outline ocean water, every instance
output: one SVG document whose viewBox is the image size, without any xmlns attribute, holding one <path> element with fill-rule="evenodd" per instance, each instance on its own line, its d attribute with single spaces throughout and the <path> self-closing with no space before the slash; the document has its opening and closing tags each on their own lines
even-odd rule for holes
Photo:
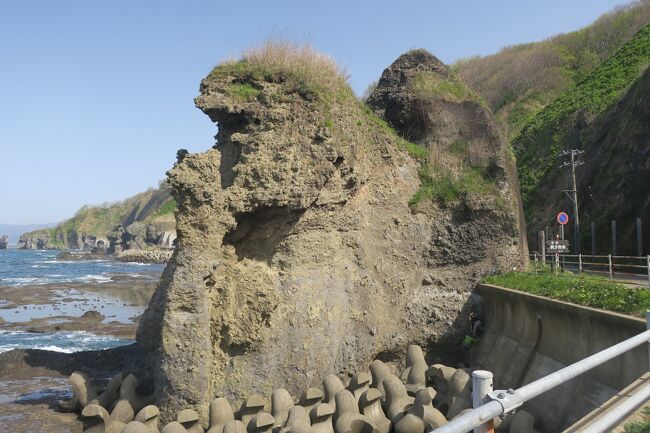
<svg viewBox="0 0 650 433">
<path fill-rule="evenodd" d="M 127 322 L 142 312 L 143 308 L 125 304 L 117 299 L 95 293 L 90 296 L 83 294 L 83 283 L 102 284 L 111 281 L 111 277 L 147 279 L 157 280 L 165 265 L 154 264 L 126 263 L 109 260 L 75 261 L 56 260 L 57 251 L 11 250 L 0 250 L 0 317 L 7 322 L 23 322 L 31 319 L 65 315 L 78 316 L 91 309 L 99 311 L 106 316 L 105 321 Z M 86 350 L 99 350 L 133 343 L 132 340 L 108 336 L 101 336 L 83 331 L 63 331 L 43 333 L 32 333 L 21 331 L 0 329 L 0 353 L 17 348 L 34 348 L 68 353 Z M 3 308 L 2 287 L 7 286 L 18 287 L 25 286 L 25 290 L 33 290 L 40 284 L 74 283 L 75 289 L 63 288 L 53 299 L 53 304 L 31 304 L 21 305 L 17 308 Z"/>
<path fill-rule="evenodd" d="M 33 333 L 21 331 L 4 331 L 0 330 L 0 353 L 15 349 L 37 349 L 48 350 L 67 353 L 90 350 L 98 350 L 110 348 L 133 343 L 133 340 L 119 338 L 108 336 L 100 336 L 84 331 L 68 331 L 45 333 Z"/>
<path fill-rule="evenodd" d="M 157 279 L 165 265 L 121 262 L 106 260 L 72 261 L 56 260 L 57 251 L 20 250 L 10 249 L 8 250 L 0 250 L 0 285 L 28 285 L 54 283 L 85 282 L 101 283 L 110 281 L 112 276 L 118 274 Z"/>
</svg>

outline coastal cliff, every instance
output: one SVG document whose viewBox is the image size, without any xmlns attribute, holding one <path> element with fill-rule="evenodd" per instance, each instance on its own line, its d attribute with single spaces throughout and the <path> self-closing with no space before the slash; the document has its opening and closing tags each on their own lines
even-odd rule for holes
<svg viewBox="0 0 650 433">
<path fill-rule="evenodd" d="M 479 145 L 486 156 L 473 170 L 469 180 L 441 165 L 434 165 L 429 152 L 448 154 L 446 147 L 422 146 L 405 140 L 355 97 L 337 66 L 329 58 L 306 47 L 273 42 L 245 54 L 241 60 L 220 64 L 202 81 L 196 105 L 219 126 L 215 147 L 200 154 L 182 154 L 167 176 L 176 205 L 177 246 L 139 326 L 137 339 L 147 352 L 162 418 L 170 419 L 177 410 L 191 406 L 207 417 L 209 403 L 216 395 L 238 400 L 254 393 L 267 394 L 275 387 L 286 387 L 294 396 L 329 373 L 350 374 L 373 359 L 398 360 L 408 343 L 419 343 L 438 353 L 458 354 L 468 310 L 476 307 L 472 291 L 484 275 L 504 271 L 520 263 L 522 249 L 518 199 L 510 187 L 517 181 L 506 165 L 505 148 L 499 140 L 486 147 L 478 140 L 467 140 L 468 151 Z M 452 182 L 456 182 L 452 194 L 434 192 Z"/>
<path fill-rule="evenodd" d="M 157 188 L 153 188 L 119 202 L 96 206 L 84 206 L 72 218 L 50 228 L 36 230 L 21 235 L 17 245 L 18 249 L 69 249 L 90 250 L 97 248 L 107 250 L 111 253 L 116 253 L 126 249 L 137 249 L 154 248 L 171 249 L 176 236 L 174 216 L 175 203 L 170 194 L 169 186 L 164 182 Z"/>
</svg>

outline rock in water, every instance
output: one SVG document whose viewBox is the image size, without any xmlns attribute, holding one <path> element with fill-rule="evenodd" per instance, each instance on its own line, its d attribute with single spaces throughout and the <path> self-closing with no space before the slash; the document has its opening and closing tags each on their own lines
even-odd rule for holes
<svg viewBox="0 0 650 433">
<path fill-rule="evenodd" d="M 161 416 L 168 422 L 180 408 L 192 407 L 207 422 L 209 402 L 217 396 L 237 400 L 256 393 L 269 397 L 273 389 L 283 387 L 296 396 L 331 373 L 348 374 L 368 365 L 380 353 L 395 360 L 403 354 L 404 341 L 425 345 L 435 341 L 440 354 L 446 343 L 457 351 L 467 323 L 459 314 L 470 300 L 471 291 L 484 274 L 507 270 L 520 262 L 518 215 L 494 205 L 498 198 L 517 210 L 516 201 L 504 186 L 495 189 L 495 196 L 461 197 L 457 203 L 441 205 L 431 200 L 423 211 L 408 204 L 420 187 L 420 162 L 406 151 L 407 144 L 361 103 L 328 60 L 307 50 L 289 53 L 289 57 L 308 70 L 299 72 L 281 61 L 288 56 L 274 56 L 267 73 L 260 73 L 255 55 L 241 62 L 220 64 L 202 83 L 196 105 L 218 124 L 217 146 L 203 153 L 184 155 L 167 174 L 177 205 L 177 246 L 138 328 L 138 340 L 149 353 Z"/>
<path fill-rule="evenodd" d="M 8 236 L 6 235 L 0 235 L 0 250 L 6 250 L 8 247 Z"/>
</svg>

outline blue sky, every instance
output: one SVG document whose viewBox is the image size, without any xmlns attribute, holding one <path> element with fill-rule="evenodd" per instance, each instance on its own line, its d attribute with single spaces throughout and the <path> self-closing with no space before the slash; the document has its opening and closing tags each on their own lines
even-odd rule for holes
<svg viewBox="0 0 650 433">
<path fill-rule="evenodd" d="M 0 199 L 0 223 L 9 224 L 56 222 L 69 217 L 81 206 L 122 199 L 156 185 L 175 160 L 176 149 L 185 148 L 197 153 L 211 147 L 216 128 L 193 104 L 200 80 L 216 63 L 272 36 L 308 43 L 335 58 L 351 75 L 350 84 L 360 94 L 398 55 L 412 48 L 424 47 L 448 63 L 470 55 L 494 53 L 504 46 L 538 40 L 582 27 L 622 2 L 618 0 L 366 1 L 187 1 L 50 1 L 13 0 L 0 3 Z"/>
</svg>

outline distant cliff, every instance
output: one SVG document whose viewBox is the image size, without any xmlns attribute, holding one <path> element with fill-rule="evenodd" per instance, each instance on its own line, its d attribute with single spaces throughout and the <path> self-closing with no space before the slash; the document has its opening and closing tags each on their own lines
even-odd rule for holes
<svg viewBox="0 0 650 433">
<path fill-rule="evenodd" d="M 71 218 L 52 228 L 41 229 L 25 233 L 20 237 L 17 247 L 23 249 L 90 249 L 97 246 L 109 249 L 112 245 L 112 252 L 118 252 L 124 249 L 141 249 L 151 246 L 171 247 L 176 236 L 174 214 L 176 203 L 170 194 L 167 183 L 162 183 L 159 188 L 153 188 L 119 202 L 97 206 L 84 206 Z"/>
</svg>

